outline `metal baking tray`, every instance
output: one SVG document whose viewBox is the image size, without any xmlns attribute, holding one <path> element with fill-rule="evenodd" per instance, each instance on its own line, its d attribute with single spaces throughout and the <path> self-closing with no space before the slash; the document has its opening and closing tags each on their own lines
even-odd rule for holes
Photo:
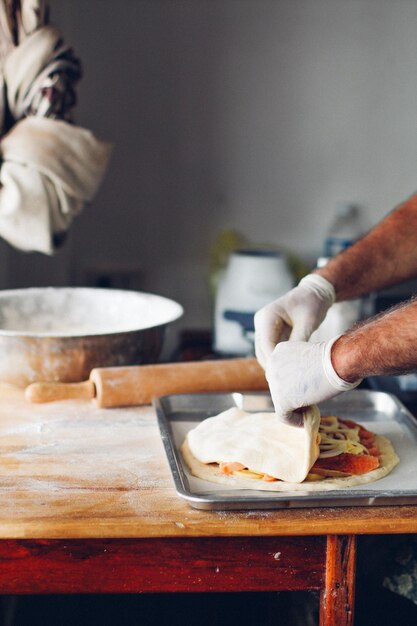
<svg viewBox="0 0 417 626">
<path fill-rule="evenodd" d="M 400 459 L 399 463 L 389 475 L 369 485 L 361 485 L 344 490 L 308 493 L 298 491 L 281 493 L 277 492 L 229 488 L 200 479 L 192 476 L 183 460 L 179 449 L 188 431 L 193 428 L 202 420 L 234 406 L 249 412 L 272 411 L 273 407 L 268 393 L 241 393 L 179 394 L 162 396 L 154 400 L 160 431 L 177 493 L 194 508 L 209 510 L 238 510 L 300 508 L 305 507 L 379 506 L 409 504 L 417 504 L 417 423 L 414 417 L 394 395 L 385 392 L 357 389 L 345 393 L 319 405 L 322 414 L 335 414 L 341 417 L 354 419 L 369 429 L 390 439 Z"/>
</svg>

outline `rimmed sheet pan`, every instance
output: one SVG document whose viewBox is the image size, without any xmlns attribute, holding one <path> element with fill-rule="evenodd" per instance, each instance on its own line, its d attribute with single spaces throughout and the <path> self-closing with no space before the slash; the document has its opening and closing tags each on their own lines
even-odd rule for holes
<svg viewBox="0 0 417 626">
<path fill-rule="evenodd" d="M 268 393 L 181 394 L 162 396 L 154 400 L 161 435 L 177 493 L 194 508 L 210 510 L 234 510 L 277 509 L 311 507 L 378 506 L 410 504 L 417 504 L 417 421 L 413 416 L 395 396 L 384 392 L 356 389 L 341 395 L 320 405 L 321 414 L 334 414 L 341 417 L 354 419 L 370 430 L 390 439 L 400 459 L 399 465 L 387 476 L 376 482 L 343 490 L 308 493 L 297 491 L 285 493 L 253 490 L 238 490 L 209 482 L 192 476 L 181 456 L 180 447 L 188 431 L 193 428 L 202 420 L 234 406 L 249 412 L 270 411 L 274 410 Z"/>
</svg>

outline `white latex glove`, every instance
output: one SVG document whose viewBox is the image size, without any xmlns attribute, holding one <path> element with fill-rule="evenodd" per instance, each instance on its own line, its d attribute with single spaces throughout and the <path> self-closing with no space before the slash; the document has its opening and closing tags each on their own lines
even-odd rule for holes
<svg viewBox="0 0 417 626">
<path fill-rule="evenodd" d="M 267 361 L 266 374 L 275 410 L 279 419 L 295 424 L 299 423 L 297 415 L 292 412 L 299 408 L 322 402 L 357 386 L 362 380 L 351 383 L 345 381 L 338 376 L 331 362 L 331 348 L 340 335 L 326 342 L 312 343 L 300 341 L 280 342 L 276 347 Z"/>
<path fill-rule="evenodd" d="M 284 295 L 261 309 L 254 316 L 255 336 L 255 348 L 256 356 L 261 366 L 265 369 L 267 360 L 279 342 L 288 339 L 297 341 L 307 341 L 312 333 L 316 330 L 324 319 L 330 306 L 334 303 L 336 295 L 333 285 L 318 274 L 309 274 L 301 280 L 299 284 Z"/>
</svg>

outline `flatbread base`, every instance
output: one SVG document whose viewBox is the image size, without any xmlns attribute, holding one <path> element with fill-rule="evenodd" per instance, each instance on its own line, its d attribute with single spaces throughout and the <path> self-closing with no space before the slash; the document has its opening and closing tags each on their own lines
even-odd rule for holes
<svg viewBox="0 0 417 626">
<path fill-rule="evenodd" d="M 328 478 L 318 481 L 307 481 L 300 483 L 291 483 L 280 481 L 267 482 L 260 479 L 255 479 L 239 476 L 222 474 L 217 464 L 205 464 L 193 457 L 186 438 L 181 447 L 181 453 L 192 474 L 200 479 L 230 487 L 234 489 L 247 489 L 267 491 L 286 492 L 300 491 L 305 492 L 312 492 L 340 490 L 377 481 L 388 474 L 399 463 L 399 459 L 390 441 L 385 437 L 376 434 L 375 439 L 381 453 L 379 467 L 365 474 L 355 475 L 342 478 Z"/>
</svg>

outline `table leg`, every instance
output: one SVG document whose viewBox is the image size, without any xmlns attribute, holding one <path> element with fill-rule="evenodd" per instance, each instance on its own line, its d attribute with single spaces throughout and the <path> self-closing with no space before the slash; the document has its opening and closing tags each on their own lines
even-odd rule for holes
<svg viewBox="0 0 417 626">
<path fill-rule="evenodd" d="M 353 626 L 353 619 L 355 580 L 356 548 L 356 536 L 352 535 L 327 535 L 326 573 L 325 588 L 321 593 L 320 602 L 320 626 Z"/>
</svg>

